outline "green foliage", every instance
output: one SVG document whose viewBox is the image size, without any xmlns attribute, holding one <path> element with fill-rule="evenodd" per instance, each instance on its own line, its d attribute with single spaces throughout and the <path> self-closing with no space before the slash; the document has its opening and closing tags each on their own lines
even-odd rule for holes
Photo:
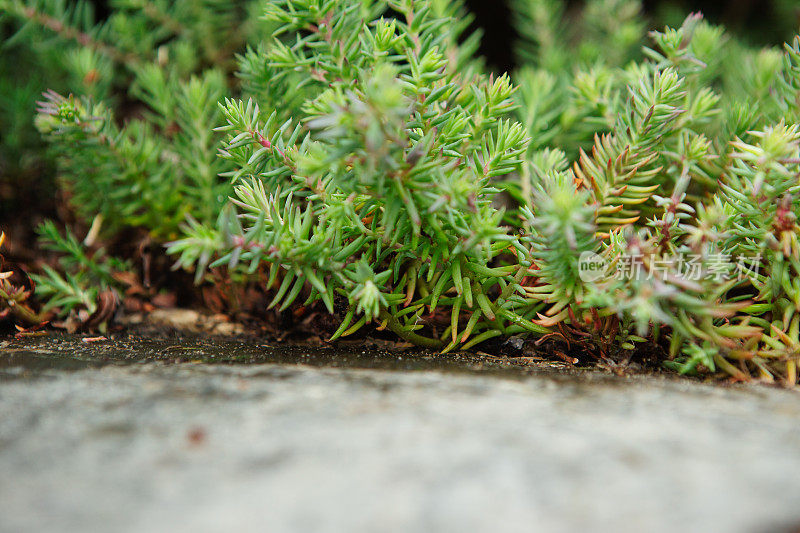
<svg viewBox="0 0 800 533">
<path fill-rule="evenodd" d="M 632 349 L 643 341 L 668 343 L 670 366 L 684 373 L 721 369 L 739 379 L 754 376 L 796 383 L 799 322 L 797 220 L 798 211 L 798 65 L 800 38 L 782 51 L 750 49 L 693 14 L 681 26 L 649 34 L 651 45 L 634 64 L 619 61 L 630 49 L 587 32 L 575 49 L 603 47 L 597 59 L 540 47 L 538 57 L 515 76 L 520 84 L 518 115 L 533 139 L 520 181 L 506 184 L 523 212 L 532 212 L 532 240 L 539 245 L 534 264 L 540 278 L 528 291 L 552 305 L 538 322 L 599 351 L 609 349 L 596 334 L 599 324 L 612 323 L 619 349 Z M 606 270 L 590 280 L 575 278 L 575 255 L 596 251 L 595 261 Z M 556 175 L 560 184 L 575 183 L 575 194 L 532 194 L 537 190 L 551 190 Z M 554 200 L 563 196 L 565 208 Z"/>
<path fill-rule="evenodd" d="M 0 146 L 0 170 L 11 179 L 25 167 L 28 147 L 40 151 L 39 143 L 31 138 L 30 122 L 36 109 L 35 102 L 46 89 L 45 100 L 39 111 L 38 127 L 50 144 L 62 186 L 72 199 L 72 206 L 85 223 L 100 214 L 106 224 L 105 235 L 113 235 L 125 228 L 144 227 L 158 240 L 174 238 L 187 212 L 208 224 L 214 221 L 230 190 L 218 176 L 223 167 L 215 154 L 220 139 L 211 131 L 220 119 L 215 105 L 236 82 L 234 54 L 251 40 L 257 41 L 266 27 L 253 12 L 257 2 L 132 0 L 116 0 L 108 20 L 97 22 L 90 3 L 79 1 L 0 0 L 0 18 L 16 33 L 7 40 L 0 64 L 4 80 L 16 80 L 19 69 L 25 72 L 22 84 L 0 85 L 0 102 L 11 102 L 2 108 L 13 110 L 17 116 L 0 115 L 11 134 Z M 26 70 L 17 61 L 29 66 Z"/>
<path fill-rule="evenodd" d="M 372 325 L 419 345 L 446 351 L 517 335 L 582 349 L 608 361 L 628 360 L 637 350 L 664 351 L 667 364 L 684 374 L 723 370 L 739 380 L 753 376 L 796 384 L 800 349 L 800 181 L 800 37 L 783 50 L 751 48 L 693 14 L 678 27 L 647 33 L 639 2 L 632 0 L 590 0 L 582 11 L 569 11 L 559 0 L 516 0 L 518 55 L 525 64 L 511 76 L 490 76 L 475 55 L 477 36 L 465 34 L 470 20 L 460 3 L 441 0 L 256 0 L 244 3 L 119 0 L 108 22 L 95 24 L 86 5 L 0 0 L 2 11 L 24 22 L 14 52 L 59 58 L 54 87 L 41 101 L 36 125 L 50 144 L 62 186 L 80 220 L 106 239 L 143 228 L 202 283 L 219 279 L 261 285 L 279 310 L 316 305 L 340 320 L 332 340 Z M 62 252 L 61 274 L 51 268 L 39 280 L 40 293 L 62 310 L 92 310 L 100 291 L 116 284 L 116 272 L 130 268 L 45 224 L 43 241 Z M 50 38 L 43 47 L 30 36 Z"/>
<path fill-rule="evenodd" d="M 224 90 L 224 79 L 217 71 L 207 71 L 202 78 L 194 77 L 184 84 L 163 78 L 163 71 L 156 68 L 144 68 L 132 89 L 153 109 L 147 121 L 131 121 L 122 128 L 117 125 L 109 109 L 88 99 L 65 98 L 55 93 L 47 93 L 39 108 L 38 127 L 53 144 L 53 151 L 59 162 L 64 187 L 70 191 L 76 212 L 86 221 L 100 215 L 108 231 L 117 232 L 129 227 L 145 227 L 159 240 L 177 236 L 178 226 L 189 213 L 206 222 L 214 221 L 229 191 L 228 183 L 217 178 L 222 166 L 213 152 L 218 140 L 208 126 L 218 120 L 219 112 L 207 103 L 220 100 Z"/>
<path fill-rule="evenodd" d="M 134 230 L 145 231 L 151 240 L 161 243 L 181 236 L 180 226 L 188 216 L 212 228 L 231 192 L 230 183 L 219 176 L 226 164 L 215 155 L 222 137 L 212 131 L 222 117 L 216 103 L 238 87 L 235 54 L 249 42 L 257 42 L 269 27 L 256 13 L 260 2 L 129 0 L 113 1 L 110 17 L 98 23 L 89 2 L 21 0 L 0 0 L 0 22 L 15 33 L 6 40 L 0 59 L 0 104 L 0 125 L 6 133 L 0 143 L 0 175 L 9 186 L 0 188 L 0 199 L 13 213 L 17 205 L 31 202 L 28 182 L 45 180 L 57 173 L 57 185 L 82 228 L 91 225 L 100 240 L 113 241 Z M 37 290 L 39 294 L 64 312 L 79 308 L 93 308 L 97 292 L 88 288 L 96 280 L 70 271 L 50 269 Z M 48 158 L 43 157 L 40 137 L 49 142 Z M 38 104 L 37 133 L 30 127 Z"/>
<path fill-rule="evenodd" d="M 89 316 L 97 310 L 98 296 L 101 292 L 120 287 L 121 283 L 116 279 L 115 274 L 130 270 L 130 265 L 106 254 L 102 247 L 90 253 L 84 243 L 79 242 L 73 234 L 68 231 L 63 236 L 54 224 L 48 221 L 38 228 L 43 247 L 59 256 L 59 270 L 45 265 L 43 274 L 32 276 L 37 285 L 37 294 L 49 300 L 44 310 L 58 309 L 62 316 L 76 310 L 84 310 Z"/>
<path fill-rule="evenodd" d="M 545 315 L 558 317 L 566 313 L 566 308 L 574 302 L 583 300 L 584 285 L 580 277 L 580 259 L 597 251 L 595 216 L 596 210 L 590 201 L 588 191 L 576 189 L 573 177 L 562 167 L 543 172 L 537 167 L 542 176 L 532 199 L 536 213 L 526 212 L 531 230 L 532 251 L 537 269 L 536 274 L 538 285 L 527 289 L 529 294 L 552 304 Z"/>
<path fill-rule="evenodd" d="M 503 213 L 492 205 L 492 179 L 519 168 L 526 141 L 521 127 L 502 118 L 511 110 L 513 89 L 507 77 L 463 76 L 474 66 L 455 48 L 461 28 L 433 4 L 406 1 L 388 3 L 401 17 L 389 20 L 380 16 L 387 6 L 384 2 L 270 2 L 267 16 L 281 24 L 271 40 L 241 59 L 249 83 L 260 88 L 257 100 L 227 100 L 222 108 L 228 124 L 219 129 L 228 136 L 221 154 L 237 168 L 229 174 L 236 183 L 234 202 L 241 215 L 219 237 L 203 236 L 195 225 L 195 235 L 169 244 L 182 266 L 207 261 L 209 249 L 200 243 L 226 242 L 229 249 L 214 265 L 244 266 L 254 273 L 263 261 L 270 265 L 267 286 L 278 286 L 272 304 L 284 309 L 301 297 L 308 303 L 320 299 L 331 313 L 340 297 L 347 301 L 342 325 L 334 338 L 351 333 L 373 320 L 403 337 L 421 345 L 446 349 L 521 330 L 544 331 L 515 313 L 520 303 L 510 299 L 519 283 L 512 275 L 521 268 L 509 263 L 528 252 L 501 222 Z M 306 100 L 275 108 L 267 80 L 299 88 Z M 254 64 L 269 78 L 259 80 Z M 260 106 L 273 104 L 265 114 Z"/>
</svg>

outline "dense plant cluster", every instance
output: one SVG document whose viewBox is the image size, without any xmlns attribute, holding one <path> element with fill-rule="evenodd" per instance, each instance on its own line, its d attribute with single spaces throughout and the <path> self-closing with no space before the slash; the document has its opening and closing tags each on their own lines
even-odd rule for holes
<svg viewBox="0 0 800 533">
<path fill-rule="evenodd" d="M 371 325 L 415 344 L 444 351 L 468 349 L 494 338 L 520 337 L 589 353 L 611 364 L 663 346 L 666 364 L 682 372 L 724 371 L 738 379 L 755 377 L 795 384 L 800 353 L 800 200 L 800 38 L 783 50 L 750 48 L 693 14 L 679 27 L 649 32 L 636 0 L 591 0 L 576 18 L 557 0 L 515 0 L 521 68 L 510 75 L 492 76 L 475 56 L 478 36 L 467 33 L 470 18 L 460 3 L 443 0 L 256 0 L 246 3 L 119 0 L 109 21 L 93 26 L 85 5 L 0 0 L 0 10 L 25 24 L 15 39 L 31 51 L 62 42 L 62 74 L 40 100 L 36 125 L 45 138 L 73 213 L 90 231 L 84 242 L 48 223 L 39 229 L 48 247 L 62 254 L 61 264 L 37 277 L 39 293 L 57 312 L 95 314 L 133 266 L 108 255 L 99 244 L 134 230 L 146 230 L 149 241 L 164 244 L 179 268 L 194 271 L 197 284 L 258 285 L 279 310 L 319 307 L 337 319 L 333 340 Z M 34 46 L 43 35 L 53 42 Z"/>
<path fill-rule="evenodd" d="M 620 348 L 664 338 L 669 344 L 669 364 L 684 372 L 720 368 L 741 379 L 753 375 L 797 382 L 797 269 L 798 104 L 800 39 L 782 50 L 751 50 L 693 14 L 679 28 L 650 33 L 645 41 L 635 1 L 604 1 L 604 12 L 618 11 L 617 26 L 605 25 L 601 17 L 587 18 L 588 50 L 617 50 L 590 58 L 568 53 L 575 44 L 554 39 L 522 43 L 519 51 L 531 60 L 519 73 L 518 115 L 532 139 L 520 183 L 511 184 L 517 199 L 534 214 L 532 234 L 541 247 L 534 262 L 545 275 L 537 291 L 550 306 L 539 321 L 566 339 L 588 334 L 610 318 Z M 562 21 L 541 18 L 540 13 L 557 14 L 541 0 L 518 3 L 523 20 L 552 27 Z M 588 282 L 577 275 L 583 251 L 606 271 Z M 633 46 L 645 43 L 643 58 L 629 62 Z M 573 188 L 557 204 L 551 191 Z M 608 338 L 585 337 L 600 350 Z M 535 193 L 544 189 L 548 201 Z"/>
<path fill-rule="evenodd" d="M 58 239 L 59 230 L 50 224 L 38 227 L 43 248 L 59 255 L 58 269 L 44 268 L 44 276 L 37 276 L 39 294 L 63 315 L 73 311 L 92 312 L 99 293 L 124 286 L 111 276 L 96 277 L 98 269 L 86 267 L 98 262 L 122 264 L 103 251 L 103 242 L 130 241 L 123 253 L 155 247 L 181 235 L 179 227 L 189 215 L 205 224 L 213 224 L 233 187 L 218 174 L 226 169 L 216 154 L 221 137 L 212 130 L 222 117 L 215 103 L 239 88 L 234 55 L 269 29 L 260 16 L 260 2 L 118 0 L 108 18 L 98 23 L 90 2 L 0 0 L 0 30 L 11 30 L 0 54 L 0 147 L 0 211 L 18 219 L 30 217 L 43 197 L 58 197 L 60 212 L 68 208 L 71 231 L 85 233 L 86 238 L 77 239 L 69 230 Z"/>
<path fill-rule="evenodd" d="M 229 190 L 218 176 L 222 166 L 215 153 L 219 139 L 211 130 L 221 115 L 212 104 L 227 95 L 235 66 L 234 55 L 252 34 L 264 31 L 253 1 L 234 3 L 218 0 L 162 2 L 127 0 L 114 1 L 115 11 L 106 21 L 96 25 L 91 5 L 86 2 L 1 0 L 0 13 L 23 24 L 6 45 L 3 81 L 14 86 L 0 90 L 0 99 L 12 102 L 3 108 L 17 113 L 34 112 L 33 102 L 41 100 L 37 125 L 58 164 L 59 185 L 67 192 L 78 217 L 91 220 L 98 215 L 111 232 L 127 227 L 144 227 L 158 237 L 174 237 L 187 212 L 203 220 L 214 220 Z M 27 143 L 21 139 L 31 131 L 29 120 L 9 120 L 12 145 L 2 151 L 7 156 Z M 50 73 L 43 88 L 39 79 L 25 80 L 25 76 L 41 75 L 41 69 L 31 69 L 32 74 L 18 73 L 18 59 L 43 65 Z M 25 166 L 18 157 L 16 166 Z"/>
<path fill-rule="evenodd" d="M 453 27 L 450 3 L 442 1 L 420 9 L 420 2 L 389 2 L 398 16 L 392 19 L 379 18 L 387 3 L 344 2 L 271 2 L 268 16 L 282 24 L 267 49 L 262 76 L 303 88 L 305 98 L 286 122 L 273 111 L 278 95 L 224 103 L 227 139 L 221 155 L 237 167 L 234 203 L 241 213 L 212 247 L 230 249 L 214 264 L 247 264 L 252 273 L 265 261 L 270 267 L 267 284 L 277 288 L 273 302 L 285 309 L 301 295 L 307 304 L 319 298 L 332 313 L 337 299 L 346 298 L 347 306 L 342 325 L 333 337 L 352 332 L 374 320 L 402 337 L 426 346 L 449 349 L 511 332 L 542 330 L 518 313 L 520 305 L 509 286 L 518 267 L 505 264 L 526 250 L 501 222 L 502 212 L 493 206 L 493 177 L 507 174 L 519 166 L 526 142 L 522 127 L 504 117 L 512 107 L 512 87 L 507 76 L 492 79 L 474 72 L 463 49 L 457 48 L 459 26 Z M 195 262 L 202 238 L 189 237 L 169 245 L 185 267 Z M 310 32 L 301 37 L 297 31 L 309 28 Z"/>
</svg>

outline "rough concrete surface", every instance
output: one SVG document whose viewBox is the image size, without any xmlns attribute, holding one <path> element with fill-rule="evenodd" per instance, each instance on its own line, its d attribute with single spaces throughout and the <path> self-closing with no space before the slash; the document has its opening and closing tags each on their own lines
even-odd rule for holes
<svg viewBox="0 0 800 533">
<path fill-rule="evenodd" d="M 67 532 L 338 532 L 607 531 L 788 532 L 800 529 L 800 394 L 764 387 L 724 387 L 653 377 L 618 378 L 535 375 L 514 377 L 429 371 L 412 372 L 324 368 L 296 365 L 147 364 L 32 372 L 10 365 L 0 373 L 0 530 L 4 532 L 50 531 Z"/>
</svg>

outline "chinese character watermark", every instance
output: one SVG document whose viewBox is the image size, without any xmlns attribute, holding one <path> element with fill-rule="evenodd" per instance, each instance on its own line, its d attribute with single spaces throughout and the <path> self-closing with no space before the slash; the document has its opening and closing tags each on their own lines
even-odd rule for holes
<svg viewBox="0 0 800 533">
<path fill-rule="evenodd" d="M 758 254 L 752 256 L 734 256 L 723 253 L 705 254 L 679 254 L 674 256 L 644 255 L 639 253 L 622 255 L 610 261 L 603 256 L 593 252 L 584 252 L 579 256 L 578 271 L 580 279 L 585 282 L 594 282 L 606 279 L 625 280 L 638 280 L 663 279 L 670 277 L 691 281 L 711 280 L 718 283 L 736 279 L 740 280 L 758 277 L 762 257 Z"/>
</svg>

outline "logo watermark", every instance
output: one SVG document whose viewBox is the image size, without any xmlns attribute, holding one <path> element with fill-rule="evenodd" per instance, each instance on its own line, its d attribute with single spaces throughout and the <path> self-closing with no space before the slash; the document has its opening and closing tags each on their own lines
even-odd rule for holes
<svg viewBox="0 0 800 533">
<path fill-rule="evenodd" d="M 603 279 L 636 280 L 663 279 L 669 277 L 690 281 L 712 280 L 718 282 L 753 277 L 758 275 L 761 263 L 761 254 L 750 257 L 740 256 L 734 257 L 729 254 L 681 254 L 673 256 L 661 256 L 654 254 L 632 254 L 622 255 L 612 261 L 594 252 L 582 252 L 578 261 L 578 270 L 580 279 L 585 282 L 595 282 Z"/>
<path fill-rule="evenodd" d="M 608 267 L 604 258 L 598 254 L 588 251 L 581 253 L 579 260 L 579 276 L 582 281 L 587 282 L 592 282 L 597 281 L 607 276 Z"/>
</svg>

